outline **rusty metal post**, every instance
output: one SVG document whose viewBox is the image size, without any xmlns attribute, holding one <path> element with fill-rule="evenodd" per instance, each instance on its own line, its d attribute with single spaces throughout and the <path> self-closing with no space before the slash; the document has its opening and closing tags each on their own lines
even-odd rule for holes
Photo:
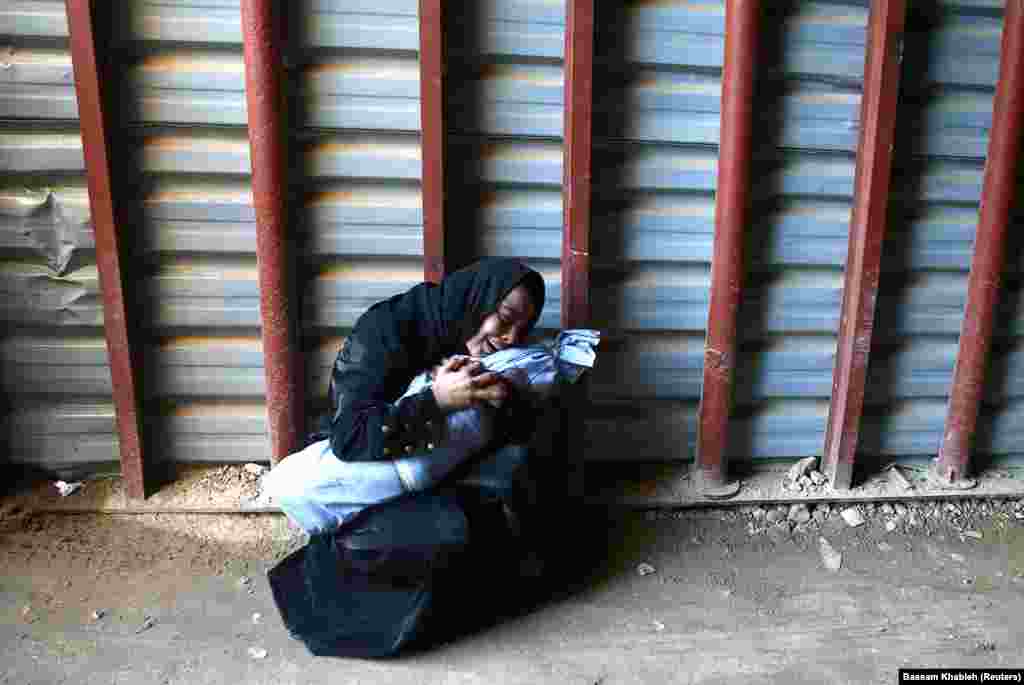
<svg viewBox="0 0 1024 685">
<path fill-rule="evenodd" d="M 590 325 L 590 249 L 592 158 L 594 33 L 594 0 L 568 0 L 566 10 L 564 99 L 563 188 L 563 227 L 561 277 L 561 324 L 563 328 L 578 328 Z M 567 493 L 573 497 L 582 497 L 584 493 L 583 459 L 584 409 L 588 383 L 585 375 L 583 380 L 566 395 L 566 444 L 564 448 L 568 461 Z"/>
<path fill-rule="evenodd" d="M 971 444 L 974 436 L 983 389 L 996 307 L 1001 286 L 1001 273 L 1004 265 L 1006 228 L 1016 189 L 1017 166 L 1024 120 L 1024 0 L 1007 0 L 1002 34 L 999 76 L 993 105 L 993 125 L 991 130 L 973 255 L 969 274 L 967 299 L 942 441 L 933 475 L 938 484 L 948 487 L 970 487 L 975 482 L 968 477 Z"/>
<path fill-rule="evenodd" d="M 293 273 L 288 252 L 286 200 L 288 189 L 287 175 L 285 104 L 283 86 L 282 32 L 284 17 L 275 14 L 275 10 L 284 11 L 285 4 L 270 0 L 241 0 L 241 10 L 249 136 L 251 152 L 252 188 L 257 224 L 257 252 L 268 421 L 272 452 L 272 461 L 276 462 L 299 448 L 304 428 L 304 401 L 300 352 L 297 337 L 297 303 L 293 302 L 291 277 Z"/>
<path fill-rule="evenodd" d="M 833 385 L 824 447 L 823 468 L 836 489 L 850 489 L 858 443 L 880 273 L 882 248 L 885 234 L 900 73 L 900 52 L 906 11 L 905 0 L 875 0 L 871 7 L 868 31 L 854 193 Z"/>
<path fill-rule="evenodd" d="M 446 71 L 445 0 L 419 0 L 421 114 L 423 241 L 424 280 L 440 283 L 446 272 L 445 228 L 446 190 L 445 155 L 446 151 L 445 88 Z"/>
<path fill-rule="evenodd" d="M 562 293 L 561 323 L 563 328 L 574 328 L 587 325 L 590 319 L 589 279 L 590 273 L 590 257 L 589 253 L 591 210 L 594 34 L 594 0 L 568 0 L 565 41 L 564 120 L 563 204 Z"/>
<path fill-rule="evenodd" d="M 711 270 L 711 284 L 698 429 L 695 478 L 706 496 L 729 497 L 739 490 L 739 482 L 727 482 L 727 467 L 725 455 L 735 362 L 737 316 L 743 284 L 743 243 L 748 209 L 753 95 L 760 4 L 758 0 L 726 0 L 724 68 L 722 78 L 721 119 L 714 241 Z"/>
<path fill-rule="evenodd" d="M 102 89 L 106 79 L 97 56 L 98 48 L 94 27 L 93 1 L 89 0 L 67 0 L 66 5 L 70 43 L 95 243 L 97 266 L 103 298 L 104 330 L 109 357 L 119 443 L 121 469 L 129 498 L 142 500 L 147 494 L 147 472 L 141 422 L 139 379 L 141 351 L 133 332 L 137 322 L 131 321 L 124 297 L 126 276 L 121 264 L 128 261 L 118 229 L 118 213 L 112 191 L 110 134 L 113 128 L 109 116 L 109 99 Z"/>
</svg>

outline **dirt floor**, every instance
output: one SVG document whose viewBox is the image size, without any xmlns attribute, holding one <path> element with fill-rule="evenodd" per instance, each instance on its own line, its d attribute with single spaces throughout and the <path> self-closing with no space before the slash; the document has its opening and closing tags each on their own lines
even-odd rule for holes
<svg viewBox="0 0 1024 685">
<path fill-rule="evenodd" d="M 853 505 L 866 522 L 851 527 L 839 506 L 807 505 L 646 512 L 593 509 L 582 524 L 603 549 L 602 558 L 571 593 L 431 652 L 386 662 L 311 657 L 282 627 L 271 598 L 264 571 L 303 541 L 280 514 L 102 514 L 30 513 L 19 500 L 7 498 L 0 507 L 0 684 L 99 684 L 488 683 L 865 683 L 894 683 L 899 666 L 1024 667 L 1024 504 L 1019 500 Z"/>
</svg>

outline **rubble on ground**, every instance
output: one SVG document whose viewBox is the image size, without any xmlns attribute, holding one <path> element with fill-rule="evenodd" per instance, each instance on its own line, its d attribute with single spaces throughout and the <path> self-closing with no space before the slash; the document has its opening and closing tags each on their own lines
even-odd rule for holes
<svg viewBox="0 0 1024 685">
<path fill-rule="evenodd" d="M 806 503 L 763 505 L 744 505 L 735 509 L 741 519 L 746 522 L 746 532 L 751 537 L 765 535 L 774 542 L 780 543 L 829 525 L 837 525 L 856 529 L 870 535 L 881 536 L 902 532 L 912 535 L 930 535 L 945 530 L 963 540 L 983 540 L 983 529 L 1024 519 L 1024 499 L 965 499 L 957 501 L 930 500 L 903 502 L 860 503 L 847 505 L 839 503 Z"/>
</svg>

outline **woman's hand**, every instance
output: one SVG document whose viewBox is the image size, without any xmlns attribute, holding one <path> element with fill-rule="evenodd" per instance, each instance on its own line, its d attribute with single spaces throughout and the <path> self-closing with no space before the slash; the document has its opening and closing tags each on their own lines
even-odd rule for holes
<svg viewBox="0 0 1024 685">
<path fill-rule="evenodd" d="M 438 405 L 444 412 L 451 412 L 472 407 L 483 402 L 502 402 L 507 396 L 508 391 L 504 379 L 497 373 L 483 371 L 482 363 L 467 356 L 456 356 L 446 360 L 434 373 L 433 392 Z"/>
</svg>

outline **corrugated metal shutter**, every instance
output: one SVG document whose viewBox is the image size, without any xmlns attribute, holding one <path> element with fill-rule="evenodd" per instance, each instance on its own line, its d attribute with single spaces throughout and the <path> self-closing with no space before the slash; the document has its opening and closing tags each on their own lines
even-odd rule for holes
<svg viewBox="0 0 1024 685">
<path fill-rule="evenodd" d="M 137 236 L 144 276 L 136 289 L 147 313 L 146 420 L 166 458 L 191 461 L 268 459 L 238 0 L 132 1 L 121 14 L 114 47 L 123 65 L 123 149 L 132 153 L 140 171 Z M 607 333 L 593 382 L 586 458 L 603 462 L 690 459 L 695 441 L 714 216 L 724 3 L 672 1 L 597 3 L 594 204 L 592 236 L 594 324 Z M 785 458 L 820 453 L 830 392 L 851 204 L 868 2 L 768 3 L 757 105 L 754 201 L 729 452 L 737 459 Z M 329 365 L 348 330 L 365 307 L 422 280 L 417 0 L 302 0 L 290 9 L 294 235 L 305 279 L 304 328 L 311 414 L 324 410 Z M 53 465 L 116 456 L 110 391 L 87 209 L 62 2 L 16 2 L 0 9 L 0 34 L 15 47 L 0 78 L 3 245 L 4 318 L 31 326 L 3 339 L 4 385 L 19 392 L 12 424 L 21 446 L 14 456 Z M 930 457 L 938 446 L 966 287 L 998 61 L 1001 2 L 966 0 L 915 9 L 909 19 L 890 220 L 862 440 L 867 453 Z M 564 3 L 547 0 L 489 0 L 449 4 L 449 232 L 468 245 L 467 256 L 521 256 L 545 275 L 549 292 L 541 326 L 558 326 L 560 280 Z M 1014 252 L 979 451 L 1012 455 L 1024 375 L 1019 252 Z M 62 255 L 50 225 L 64 226 L 76 248 L 64 274 L 42 255 Z"/>
<path fill-rule="evenodd" d="M 103 313 L 98 281 L 71 60 L 68 48 L 64 2 L 55 1 L 15 2 L 0 5 L 0 326 L 0 389 L 3 393 L 3 423 L 0 427 L 0 458 L 64 471 L 78 464 L 116 461 L 118 457 L 109 369 L 103 333 Z"/>
<path fill-rule="evenodd" d="M 595 220 L 595 311 L 599 325 L 621 332 L 621 338 L 604 350 L 593 388 L 593 401 L 603 417 L 590 433 L 593 459 L 655 460 L 688 457 L 694 448 L 711 250 L 724 4 L 639 3 L 618 10 L 598 6 L 598 54 L 607 63 L 597 79 L 598 105 Z M 744 341 L 737 363 L 736 401 L 728 449 L 734 459 L 787 458 L 821 453 L 830 394 L 851 203 L 867 10 L 864 6 L 804 2 L 767 5 L 756 105 L 752 219 L 747 247 L 749 267 L 740 324 Z M 960 324 L 997 68 L 1000 20 L 991 9 L 949 4 L 909 18 L 893 199 L 897 209 L 891 219 L 862 447 L 868 454 L 931 457 L 938 446 Z M 1012 452 L 1013 402 L 991 411 L 992 437 L 981 436 L 980 451 Z M 1020 363 L 1013 344 L 1003 369 Z M 1006 299 L 1015 304 L 1020 294 L 1011 285 Z M 1008 381 L 999 402 L 1009 398 L 1014 383 Z"/>
<path fill-rule="evenodd" d="M 118 48 L 126 55 L 125 108 L 145 179 L 140 221 L 148 275 L 143 286 L 151 342 L 147 364 L 150 428 L 158 437 L 163 457 L 184 461 L 269 460 L 265 412 L 253 206 L 251 196 L 239 2 L 187 2 L 134 4 L 122 23 Z M 293 221 L 290 229 L 305 282 L 305 333 L 312 412 L 322 409 L 327 385 L 325 373 L 346 331 L 365 308 L 422 280 L 422 223 L 420 195 L 418 24 L 415 1 L 339 2 L 299 2 L 289 10 L 288 83 L 290 87 Z"/>
<path fill-rule="evenodd" d="M 950 2 L 940 11 L 922 6 L 909 14 L 907 42 L 904 52 L 906 92 L 902 98 L 893 185 L 898 205 L 893 213 L 883 259 L 883 272 L 876 327 L 878 342 L 873 349 L 862 441 L 865 452 L 886 456 L 933 457 L 940 443 L 967 289 L 967 278 L 977 219 L 998 68 L 1003 2 Z M 1018 458 L 1023 451 L 1017 446 L 1021 412 L 1020 373 L 1024 370 L 1020 334 L 1020 250 L 1011 246 L 993 352 L 993 363 L 975 445 L 975 465 L 983 467 L 987 459 Z"/>
<path fill-rule="evenodd" d="M 690 458 L 694 449 L 714 216 L 724 4 L 677 2 L 597 3 L 594 213 L 592 239 L 594 324 L 609 332 L 593 382 L 587 459 L 637 461 Z M 797 457 L 821 452 L 832 376 L 850 214 L 868 3 L 793 2 L 766 5 L 757 106 L 753 220 L 747 248 L 750 263 L 741 321 L 743 337 L 729 450 L 734 459 Z M 940 4 L 911 17 L 893 204 L 902 208 L 891 221 L 874 364 L 869 389 L 865 450 L 891 455 L 933 455 L 938 441 L 962 308 L 998 61 L 999 3 Z M 482 182 L 477 254 L 525 255 L 544 271 L 553 290 L 548 315 L 556 314 L 560 221 L 563 2 L 485 2 L 462 17 L 463 32 L 449 36 L 449 48 L 461 72 L 450 121 L 467 177 Z M 1009 445 L 1012 420 L 999 418 L 996 443 Z"/>
</svg>

